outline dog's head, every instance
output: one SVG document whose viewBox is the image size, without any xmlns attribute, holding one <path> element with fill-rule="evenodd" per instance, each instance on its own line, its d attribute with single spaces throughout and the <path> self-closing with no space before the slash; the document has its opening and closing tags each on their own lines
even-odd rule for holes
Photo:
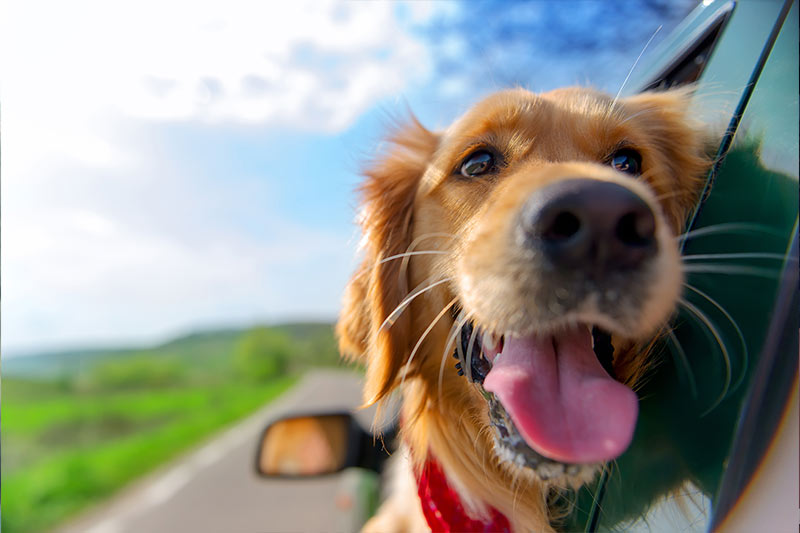
<svg viewBox="0 0 800 533">
<path fill-rule="evenodd" d="M 539 95 L 518 89 L 489 96 L 441 134 L 430 133 L 415 121 L 395 133 L 385 154 L 367 170 L 363 191 L 364 262 L 348 287 L 338 330 L 342 351 L 365 361 L 367 368 L 366 400 L 374 403 L 402 382 L 414 384 L 418 410 L 437 412 L 440 420 L 481 412 L 462 423 L 477 425 L 473 435 L 490 434 L 499 463 L 528 472 L 540 479 L 587 480 L 597 464 L 620 455 L 631 441 L 637 415 L 637 398 L 632 389 L 647 367 L 645 348 L 672 314 L 683 282 L 676 236 L 695 203 L 707 164 L 700 134 L 687 117 L 687 92 L 648 93 L 617 101 L 601 93 L 584 89 L 565 89 Z"/>
</svg>

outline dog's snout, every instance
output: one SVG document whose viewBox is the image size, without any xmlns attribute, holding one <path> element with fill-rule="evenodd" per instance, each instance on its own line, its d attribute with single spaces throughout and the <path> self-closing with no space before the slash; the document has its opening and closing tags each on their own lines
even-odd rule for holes
<svg viewBox="0 0 800 533">
<path fill-rule="evenodd" d="M 656 223 L 654 214 L 646 202 L 638 195 L 629 189 L 618 184 L 590 179 L 570 179 L 549 186 L 536 192 L 526 203 L 521 212 L 519 228 L 524 239 L 525 245 L 540 251 L 555 267 L 591 269 L 599 273 L 615 269 L 636 267 L 657 252 L 657 244 L 655 236 Z"/>
</svg>

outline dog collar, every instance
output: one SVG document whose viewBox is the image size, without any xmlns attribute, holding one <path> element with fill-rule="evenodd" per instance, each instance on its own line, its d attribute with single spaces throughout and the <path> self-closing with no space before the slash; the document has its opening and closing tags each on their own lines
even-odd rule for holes
<svg viewBox="0 0 800 533">
<path fill-rule="evenodd" d="M 511 529 L 507 517 L 492 507 L 489 507 L 489 516 L 487 521 L 474 520 L 468 516 L 457 493 L 448 483 L 440 466 L 433 458 L 429 458 L 424 465 L 422 471 L 417 475 L 418 492 L 422 506 L 422 510 L 428 525 L 433 533 L 478 532 L 489 532 L 510 533 Z"/>
</svg>

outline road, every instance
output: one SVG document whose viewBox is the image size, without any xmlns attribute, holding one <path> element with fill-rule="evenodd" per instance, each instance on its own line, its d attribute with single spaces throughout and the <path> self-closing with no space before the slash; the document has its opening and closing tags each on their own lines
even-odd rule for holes
<svg viewBox="0 0 800 533">
<path fill-rule="evenodd" d="M 360 403 L 360 378 L 353 373 L 338 371 L 314 371 L 306 376 L 285 395 L 199 448 L 124 490 L 110 502 L 80 517 L 59 531 L 63 533 L 193 532 L 234 533 L 316 531 L 345 531 L 359 529 L 359 516 L 346 508 L 352 503 L 345 492 L 357 482 L 353 477 L 365 475 L 355 470 L 321 478 L 277 481 L 257 477 L 253 465 L 260 433 L 268 421 L 295 410 L 310 412 L 337 409 L 350 410 Z M 370 412 L 359 412 L 358 421 L 370 423 Z"/>
</svg>

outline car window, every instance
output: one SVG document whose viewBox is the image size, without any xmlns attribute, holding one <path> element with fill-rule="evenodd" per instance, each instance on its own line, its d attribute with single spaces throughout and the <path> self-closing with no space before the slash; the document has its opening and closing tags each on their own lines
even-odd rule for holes
<svg viewBox="0 0 800 533">
<path fill-rule="evenodd" d="M 719 9 L 710 13 L 699 25 L 685 50 L 675 55 L 671 63 L 648 83 L 644 86 L 643 90 L 664 90 L 695 82 L 699 79 L 706 67 L 715 48 L 723 29 L 728 21 L 735 5 L 734 2 L 728 2 L 721 5 Z"/>
<path fill-rule="evenodd" d="M 796 5 L 761 73 L 734 144 L 719 169 L 714 186 L 684 243 L 688 274 L 687 287 L 673 333 L 666 337 L 657 351 L 662 363 L 640 391 L 640 420 L 631 449 L 610 466 L 594 488 L 583 490 L 571 501 L 573 512 L 570 529 L 644 531 L 707 531 L 723 482 L 743 407 L 747 405 L 752 377 L 768 356 L 765 347 L 787 255 L 797 225 L 797 120 L 797 22 Z M 708 94 L 715 80 L 748 80 L 780 12 L 781 4 L 739 3 L 722 30 L 697 92 Z M 689 72 L 681 66 L 693 61 L 680 50 L 693 50 L 706 55 L 709 33 L 697 32 L 700 46 L 690 47 L 671 42 L 676 54 L 674 72 Z M 787 360 L 795 367 L 781 369 L 790 382 L 797 366 L 796 349 Z M 731 86 L 730 94 L 743 95 L 746 83 Z M 785 390 L 776 403 L 779 417 L 785 402 Z M 741 56 L 742 38 L 754 49 Z M 733 52 L 751 62 L 732 61 Z M 772 13 L 772 20 L 764 16 L 765 11 Z"/>
<path fill-rule="evenodd" d="M 775 250 L 782 254 L 781 246 L 789 250 L 789 257 L 780 276 L 780 288 L 776 290 L 776 300 L 758 357 L 758 367 L 753 372 L 751 392 L 745 400 L 737 428 L 737 435 L 715 503 L 714 524 L 719 523 L 735 503 L 738 496 L 751 479 L 770 443 L 785 409 L 797 371 L 797 269 L 798 157 L 798 75 L 798 7 L 795 1 L 751 97 L 735 140 L 732 158 L 725 161 L 719 175 L 717 188 L 730 195 L 738 188 L 747 188 L 752 194 L 746 196 L 748 204 L 731 207 L 754 211 L 754 219 L 776 231 Z M 705 207 L 697 222 L 704 222 L 729 208 L 710 198 L 715 204 Z M 740 164 L 743 159 L 755 160 L 757 171 L 749 172 Z M 754 316 L 752 311 L 738 318 L 762 324 L 765 317 Z M 758 268 L 768 265 L 777 269 L 780 265 L 775 261 L 762 261 L 753 265 Z M 736 284 L 742 281 L 741 277 L 729 281 Z M 793 249 L 786 243 L 793 241 Z"/>
</svg>

